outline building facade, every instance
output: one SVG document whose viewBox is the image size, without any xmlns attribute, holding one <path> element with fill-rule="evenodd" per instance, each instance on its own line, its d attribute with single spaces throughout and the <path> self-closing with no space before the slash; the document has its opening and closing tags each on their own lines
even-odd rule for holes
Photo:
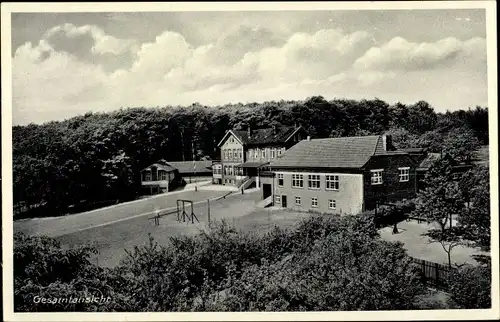
<svg viewBox="0 0 500 322">
<path fill-rule="evenodd" d="M 219 163 L 212 164 L 213 174 L 213 183 L 217 184 L 228 185 L 239 187 L 255 179 L 255 185 L 260 187 L 259 177 L 259 173 L 266 170 L 266 168 L 270 162 L 276 160 L 290 147 L 307 136 L 307 132 L 301 127 L 276 127 L 253 130 L 249 128 L 248 131 L 228 130 L 219 144 L 221 158 Z"/>
<path fill-rule="evenodd" d="M 143 189 L 146 193 L 150 194 L 154 194 L 171 191 L 180 185 L 181 178 L 179 172 L 179 170 L 173 167 L 163 160 L 161 160 L 141 170 L 141 185 Z"/>
<path fill-rule="evenodd" d="M 270 168 L 274 175 L 266 180 L 264 189 L 272 191 L 274 205 L 279 207 L 288 208 L 300 211 L 314 211 L 324 213 L 354 214 L 403 199 L 415 197 L 416 191 L 416 163 L 406 152 L 396 150 L 387 136 L 367 136 L 359 137 L 303 140 L 286 152 L 279 160 L 271 163 Z"/>
</svg>

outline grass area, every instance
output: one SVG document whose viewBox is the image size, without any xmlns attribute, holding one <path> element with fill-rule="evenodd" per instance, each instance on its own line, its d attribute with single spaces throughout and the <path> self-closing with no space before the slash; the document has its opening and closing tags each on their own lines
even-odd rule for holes
<svg viewBox="0 0 500 322">
<path fill-rule="evenodd" d="M 148 220 L 148 216 L 144 216 L 114 223 L 114 224 L 71 233 L 56 237 L 64 246 L 68 247 L 88 243 L 95 243 L 99 250 L 99 254 L 93 259 L 101 265 L 111 267 L 116 265 L 125 255 L 125 249 L 131 250 L 135 246 L 145 245 L 148 241 L 148 234 L 151 234 L 160 245 L 166 245 L 172 236 L 187 236 L 196 234 L 200 230 L 208 228 L 208 204 L 204 202 L 194 206 L 194 213 L 200 222 L 195 224 L 177 221 L 176 215 L 170 215 L 161 218 L 158 226 L 154 225 L 154 220 Z M 211 220 L 225 220 L 236 228 L 243 231 L 264 232 L 277 225 L 281 227 L 290 227 L 311 214 L 290 212 L 286 210 L 281 210 L 256 208 L 256 204 L 260 199 L 260 190 L 250 193 L 229 195 L 226 199 L 210 202 Z"/>
<path fill-rule="evenodd" d="M 145 215 L 156 210 L 171 208 L 173 211 L 176 207 L 176 199 L 185 199 L 192 200 L 196 202 L 225 195 L 226 191 L 220 191 L 202 190 L 192 191 L 182 191 L 154 196 L 146 199 L 137 200 L 129 203 L 120 204 L 111 207 L 99 209 L 83 213 L 69 215 L 61 217 L 39 218 L 20 220 L 14 222 L 14 231 L 21 231 L 30 235 L 45 235 L 53 237 L 77 232 L 82 230 L 112 222 L 123 220 L 134 216 Z"/>
<path fill-rule="evenodd" d="M 386 227 L 378 231 L 382 238 L 389 241 L 399 241 L 403 243 L 405 248 L 410 256 L 424 260 L 438 263 L 447 264 L 448 262 L 447 255 L 440 243 L 431 243 L 429 238 L 421 235 L 427 232 L 431 228 L 435 228 L 432 224 L 420 223 L 413 221 L 404 221 L 399 223 L 398 226 L 399 234 L 392 234 L 393 227 Z M 467 263 L 472 264 L 478 264 L 471 255 L 489 254 L 479 249 L 463 246 L 458 246 L 452 250 L 451 257 L 452 263 L 461 264 Z"/>
</svg>

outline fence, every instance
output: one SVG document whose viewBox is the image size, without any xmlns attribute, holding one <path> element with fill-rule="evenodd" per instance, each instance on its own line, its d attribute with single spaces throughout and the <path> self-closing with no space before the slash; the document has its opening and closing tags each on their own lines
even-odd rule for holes
<svg viewBox="0 0 500 322">
<path fill-rule="evenodd" d="M 427 261 L 415 258 L 412 258 L 412 261 L 417 264 L 420 269 L 421 277 L 423 282 L 434 287 L 446 290 L 448 287 L 448 279 L 450 272 L 450 267 L 447 265 Z"/>
</svg>

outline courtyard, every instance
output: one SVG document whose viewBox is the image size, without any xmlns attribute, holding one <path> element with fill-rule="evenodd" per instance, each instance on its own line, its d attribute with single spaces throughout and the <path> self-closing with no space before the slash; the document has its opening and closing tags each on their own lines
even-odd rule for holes
<svg viewBox="0 0 500 322">
<path fill-rule="evenodd" d="M 46 220 L 41 220 L 43 224 L 32 225 L 28 228 L 35 234 L 43 234 L 43 230 L 47 231 L 65 247 L 72 247 L 83 244 L 94 244 L 99 251 L 92 260 L 102 266 L 113 267 L 126 255 L 126 250 L 132 250 L 134 246 L 140 246 L 148 244 L 150 234 L 159 245 L 165 245 L 169 243 L 171 237 L 178 236 L 191 236 L 209 227 L 208 212 L 209 203 L 206 199 L 213 197 L 210 202 L 210 221 L 219 221 L 223 220 L 236 229 L 248 232 L 265 232 L 277 225 L 284 228 L 291 226 L 310 215 L 305 213 L 296 213 L 281 209 L 261 208 L 257 206 L 261 197 L 260 189 L 252 189 L 242 194 L 238 192 L 227 195 L 228 192 L 220 189 L 202 190 L 189 192 L 190 199 L 195 201 L 193 211 L 199 222 L 179 222 L 175 213 L 167 214 L 159 219 L 159 225 L 152 219 L 155 212 L 143 215 L 141 211 L 154 210 L 156 204 L 165 204 L 165 198 L 148 199 L 157 201 L 148 206 L 140 205 L 139 216 L 133 215 L 119 217 L 115 213 L 105 219 L 116 218 L 113 222 L 104 222 L 99 225 L 83 226 L 89 219 L 74 221 L 78 223 L 77 227 L 68 227 L 69 219 L 57 218 L 52 220 L 53 224 Z M 102 211 L 97 214 L 103 216 L 107 212 L 116 212 L 114 208 Z M 178 194 L 175 198 L 187 198 L 187 194 Z M 186 213 L 191 214 L 191 207 L 186 207 Z M 64 233 L 56 233 L 60 229 Z M 123 209 L 118 208 L 123 215 Z M 79 216 L 85 216 L 90 214 L 82 214 Z M 29 230 L 25 227 L 24 231 Z"/>
<path fill-rule="evenodd" d="M 392 233 L 393 227 L 386 227 L 379 230 L 380 236 L 385 240 L 394 242 L 398 241 L 402 243 L 410 256 L 416 258 L 432 262 L 443 264 L 448 264 L 448 259 L 447 254 L 440 243 L 431 241 L 428 237 L 422 235 L 432 228 L 437 228 L 432 224 L 428 224 L 424 222 L 419 223 L 413 220 L 398 222 L 398 229 L 399 233 L 395 234 Z M 451 254 L 451 260 L 453 264 L 461 265 L 465 263 L 470 264 L 477 264 L 476 260 L 471 256 L 476 255 L 488 255 L 490 254 L 479 249 L 460 245 L 452 249 Z"/>
</svg>

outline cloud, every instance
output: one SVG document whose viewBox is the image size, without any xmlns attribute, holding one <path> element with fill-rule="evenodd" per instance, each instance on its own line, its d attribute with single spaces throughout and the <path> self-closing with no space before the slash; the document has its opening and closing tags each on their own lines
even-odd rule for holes
<svg viewBox="0 0 500 322">
<path fill-rule="evenodd" d="M 260 28 L 241 28 L 235 31 L 239 34 L 252 35 L 249 40 L 245 37 L 243 44 L 237 45 L 235 35 L 225 36 L 215 43 L 201 46 L 193 50 L 182 66 L 177 66 L 165 77 L 179 85 L 183 84 L 189 89 L 201 89 L 209 87 L 215 84 L 231 84 L 236 86 L 251 82 L 270 82 L 297 81 L 306 79 L 315 80 L 323 80 L 349 69 L 357 56 L 363 53 L 374 44 L 373 36 L 365 32 L 356 32 L 349 34 L 344 34 L 341 30 L 333 29 L 324 29 L 312 34 L 306 33 L 297 33 L 284 40 L 278 37 L 271 37 L 268 30 Z M 267 35 L 263 40 L 257 41 L 259 35 Z M 268 45 L 282 43 L 278 46 Z"/>
<path fill-rule="evenodd" d="M 139 106 L 185 105 L 197 102 L 216 105 L 231 102 L 247 102 L 286 99 L 301 99 L 314 95 L 357 99 L 378 97 L 390 101 L 411 102 L 425 99 L 439 109 L 486 103 L 486 43 L 484 38 L 474 38 L 464 41 L 454 38 L 445 38 L 435 42 L 413 43 L 399 36 L 379 45 L 371 34 L 365 31 L 345 32 L 339 29 L 323 29 L 313 32 L 297 32 L 286 37 L 265 27 L 245 25 L 223 32 L 217 40 L 198 45 L 191 44 L 181 33 L 165 30 L 151 41 L 140 44 L 132 39 L 121 39 L 107 34 L 101 29 L 92 25 L 77 26 L 66 24 L 51 28 L 37 44 L 29 42 L 17 48 L 13 60 L 14 123 L 26 123 L 30 121 L 44 121 L 82 114 L 88 111 L 110 111 L 120 107 Z M 114 57 L 116 64 L 111 68 L 110 57 Z M 123 63 L 124 57 L 131 58 L 128 64 Z M 457 94 L 457 88 L 468 96 Z M 450 92 L 443 91 L 443 83 Z"/>
<path fill-rule="evenodd" d="M 417 43 L 411 42 L 401 37 L 396 37 L 379 47 L 372 47 L 361 57 L 355 61 L 354 66 L 357 69 L 380 70 L 405 70 L 409 71 L 436 68 L 453 63 L 467 56 L 474 52 L 474 45 L 483 45 L 485 49 L 485 40 L 480 38 L 472 39 L 468 41 L 464 41 L 451 37 L 446 38 L 430 43 Z M 481 48 L 476 58 L 481 59 L 485 52 Z"/>
<path fill-rule="evenodd" d="M 43 41 L 34 47 L 31 43 L 27 43 L 16 50 L 12 65 L 13 111 L 13 117 L 16 122 L 25 123 L 40 119 L 44 121 L 77 115 L 93 107 L 85 104 L 89 101 L 96 101 L 103 100 L 106 94 L 105 85 L 107 81 L 107 76 L 101 67 L 80 61 L 74 56 L 65 52 L 57 52 Z M 87 91 L 92 88 L 101 90 L 94 90 L 90 93 Z"/>
<path fill-rule="evenodd" d="M 120 39 L 107 34 L 100 28 L 94 25 L 89 25 L 77 26 L 67 23 L 62 25 L 56 26 L 47 31 L 44 38 L 49 43 L 57 50 L 66 51 L 72 53 L 78 52 L 78 49 L 84 48 L 94 54 L 104 54 L 108 53 L 116 55 L 120 55 L 135 49 L 136 41 L 131 39 Z"/>
</svg>

